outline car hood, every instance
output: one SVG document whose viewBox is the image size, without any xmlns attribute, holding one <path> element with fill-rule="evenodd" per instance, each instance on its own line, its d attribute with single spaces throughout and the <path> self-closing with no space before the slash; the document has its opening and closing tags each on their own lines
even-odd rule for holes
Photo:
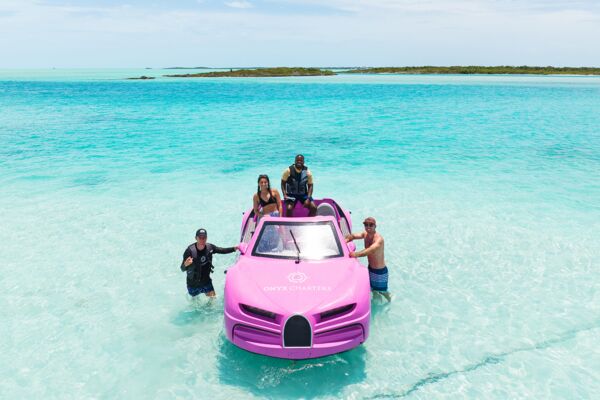
<svg viewBox="0 0 600 400">
<path fill-rule="evenodd" d="M 367 269 L 360 265 L 356 259 L 350 258 L 338 258 L 320 261 L 302 261 L 296 265 L 295 260 L 278 260 L 263 258 L 240 257 L 235 266 L 228 270 L 226 287 L 227 295 L 227 301 L 232 301 L 260 308 L 277 313 L 284 314 L 315 312 L 321 312 L 339 306 L 353 303 L 359 293 L 369 288 Z"/>
</svg>

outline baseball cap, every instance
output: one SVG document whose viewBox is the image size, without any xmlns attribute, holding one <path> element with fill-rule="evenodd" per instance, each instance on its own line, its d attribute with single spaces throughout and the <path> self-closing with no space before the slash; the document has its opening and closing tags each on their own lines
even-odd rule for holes
<svg viewBox="0 0 600 400">
<path fill-rule="evenodd" d="M 207 237 L 207 231 L 205 229 L 201 228 L 196 231 L 196 237 Z"/>
</svg>

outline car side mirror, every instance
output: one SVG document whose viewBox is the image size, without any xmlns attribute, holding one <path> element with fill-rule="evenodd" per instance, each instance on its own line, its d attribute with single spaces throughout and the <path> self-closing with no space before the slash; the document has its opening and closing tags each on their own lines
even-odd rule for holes
<svg viewBox="0 0 600 400">
<path fill-rule="evenodd" d="M 356 247 L 355 243 L 351 242 L 348 242 L 347 245 L 349 251 L 352 252 L 356 251 Z"/>
<path fill-rule="evenodd" d="M 242 243 L 244 242 L 240 243 L 239 242 L 238 249 L 241 254 L 245 254 L 247 250 L 247 243 Z"/>
</svg>

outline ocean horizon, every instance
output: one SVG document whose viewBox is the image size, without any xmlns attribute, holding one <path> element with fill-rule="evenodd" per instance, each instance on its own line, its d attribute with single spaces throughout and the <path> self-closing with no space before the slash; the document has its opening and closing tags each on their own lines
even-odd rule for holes
<svg viewBox="0 0 600 400">
<path fill-rule="evenodd" d="M 428 398 L 598 398 L 600 394 L 600 168 L 600 76 L 470 75 L 351 75 L 268 78 L 164 78 L 165 69 L 119 68 L 115 69 L 0 69 L 0 293 L 0 392 L 4 398 L 305 398 L 309 399 Z M 208 241 L 222 247 L 238 244 L 242 212 L 251 207 L 258 174 L 267 173 L 278 188 L 281 174 L 300 152 L 315 176 L 315 198 L 333 198 L 352 212 L 356 232 L 363 218 L 374 216 L 385 241 L 393 302 L 372 301 L 371 335 L 364 344 L 348 352 L 324 358 L 291 362 L 248 353 L 227 342 L 223 330 L 223 271 L 235 261 L 235 255 L 215 256 L 214 286 L 219 297 L 214 304 L 190 303 L 179 266 L 183 252 L 200 226 L 208 229 Z M 157 77 L 149 81 L 125 80 L 143 75 Z"/>
</svg>

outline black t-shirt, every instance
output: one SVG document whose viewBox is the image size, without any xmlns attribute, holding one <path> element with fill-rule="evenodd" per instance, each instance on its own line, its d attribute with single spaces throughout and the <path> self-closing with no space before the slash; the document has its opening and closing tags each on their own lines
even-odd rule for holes
<svg viewBox="0 0 600 400">
<path fill-rule="evenodd" d="M 187 272 L 187 287 L 202 287 L 207 285 L 212 282 L 210 276 L 210 274 L 214 268 L 212 264 L 212 254 L 228 254 L 235 251 L 235 247 L 223 248 L 207 243 L 203 250 L 198 250 L 195 242 L 186 248 L 186 249 L 183 255 L 183 260 L 181 266 L 181 270 Z M 184 265 L 185 260 L 189 257 L 193 257 L 193 263 L 186 268 Z M 194 258 L 193 251 L 194 247 L 196 253 Z"/>
</svg>

